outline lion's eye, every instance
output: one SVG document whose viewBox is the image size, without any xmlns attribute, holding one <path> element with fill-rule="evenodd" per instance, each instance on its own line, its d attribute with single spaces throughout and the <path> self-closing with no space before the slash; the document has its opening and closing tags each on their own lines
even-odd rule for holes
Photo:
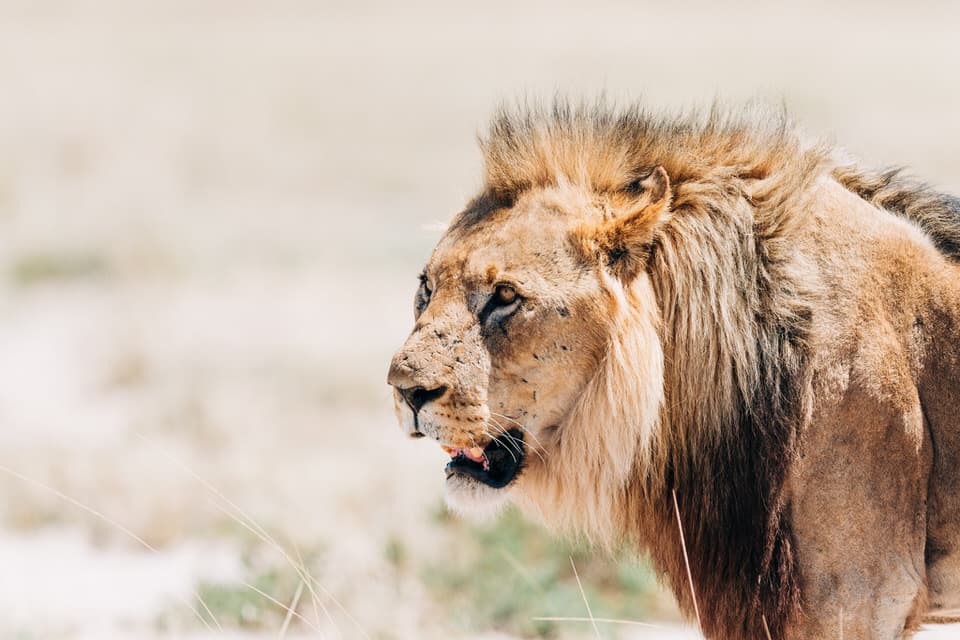
<svg viewBox="0 0 960 640">
<path fill-rule="evenodd" d="M 479 313 L 479 318 L 482 323 L 486 325 L 499 323 L 505 320 L 512 315 L 520 306 L 523 299 L 513 286 L 506 284 L 500 284 L 495 286 L 494 290 Z"/>
<path fill-rule="evenodd" d="M 503 306 L 510 305 L 516 300 L 517 294 L 514 288 L 508 285 L 500 285 L 496 287 L 495 294 L 495 299 L 497 303 Z"/>
<path fill-rule="evenodd" d="M 419 317 L 420 314 L 425 310 L 429 303 L 433 291 L 430 289 L 425 276 L 420 276 L 420 284 L 415 299 L 415 316 Z"/>
</svg>

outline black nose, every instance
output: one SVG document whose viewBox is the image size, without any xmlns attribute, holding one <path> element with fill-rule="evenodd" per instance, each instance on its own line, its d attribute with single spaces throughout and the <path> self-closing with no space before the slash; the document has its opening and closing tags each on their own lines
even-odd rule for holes
<svg viewBox="0 0 960 640">
<path fill-rule="evenodd" d="M 416 387 L 401 389 L 398 390 L 412 410 L 416 413 L 426 404 L 442 396 L 447 390 L 447 386 L 442 386 L 432 389 L 426 389 L 423 387 Z"/>
</svg>

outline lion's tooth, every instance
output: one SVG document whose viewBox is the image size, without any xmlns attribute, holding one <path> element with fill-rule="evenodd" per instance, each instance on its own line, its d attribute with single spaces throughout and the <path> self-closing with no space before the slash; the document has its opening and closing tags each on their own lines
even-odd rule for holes
<svg viewBox="0 0 960 640">
<path fill-rule="evenodd" d="M 474 447 L 469 449 L 468 453 L 468 457 L 475 461 L 481 461 L 484 456 L 484 450 L 479 447 Z"/>
</svg>

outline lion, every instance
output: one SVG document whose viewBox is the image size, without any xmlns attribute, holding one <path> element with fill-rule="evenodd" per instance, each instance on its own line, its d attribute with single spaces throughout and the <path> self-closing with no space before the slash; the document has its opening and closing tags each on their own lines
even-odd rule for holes
<svg viewBox="0 0 960 640">
<path fill-rule="evenodd" d="M 413 332 L 391 362 L 388 378 L 403 431 L 438 442 L 448 454 L 446 500 L 457 512 L 490 513 L 509 502 L 558 533 L 582 536 L 600 547 L 628 545 L 647 554 L 684 611 L 710 639 L 908 638 L 925 621 L 948 619 L 960 609 L 960 202 L 894 170 L 870 171 L 835 146 L 806 138 L 785 114 L 757 108 L 720 108 L 666 117 L 640 108 L 558 101 L 553 107 L 503 107 L 482 139 L 483 189 L 451 222 L 419 277 Z"/>
</svg>

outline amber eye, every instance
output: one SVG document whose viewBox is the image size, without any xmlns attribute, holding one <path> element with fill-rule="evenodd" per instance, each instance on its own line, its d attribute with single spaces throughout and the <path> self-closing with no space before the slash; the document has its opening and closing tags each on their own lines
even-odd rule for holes
<svg viewBox="0 0 960 640">
<path fill-rule="evenodd" d="M 517 298 L 517 294 L 514 288 L 508 285 L 497 285 L 495 292 L 495 299 L 498 304 L 504 306 L 512 304 Z"/>
<path fill-rule="evenodd" d="M 495 286 L 494 291 L 478 314 L 479 321 L 485 325 L 493 326 L 503 322 L 520 308 L 523 298 L 519 295 L 514 287 L 508 284 L 500 284 Z"/>
</svg>

